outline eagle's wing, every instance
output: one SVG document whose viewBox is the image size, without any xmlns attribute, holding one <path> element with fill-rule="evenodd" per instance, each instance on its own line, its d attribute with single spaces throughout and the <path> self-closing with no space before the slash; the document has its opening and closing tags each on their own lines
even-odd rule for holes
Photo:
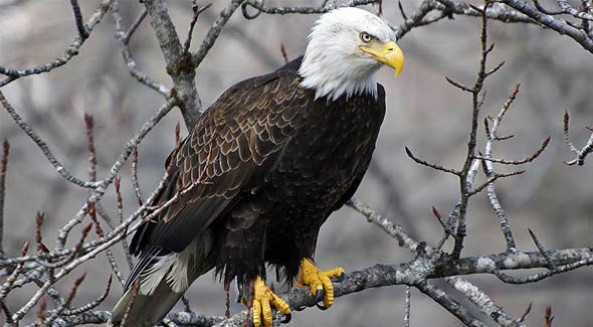
<svg viewBox="0 0 593 327">
<path fill-rule="evenodd" d="M 148 247 L 157 247 L 179 253 L 202 231 L 209 226 L 216 218 L 230 211 L 243 196 L 255 192 L 265 182 L 265 178 L 280 157 L 283 147 L 299 125 L 311 99 L 299 85 L 300 79 L 295 71 L 280 71 L 244 81 L 230 88 L 205 112 L 189 135 L 182 143 L 177 151 L 173 152 L 168 160 L 170 176 L 167 185 L 155 201 L 156 206 L 162 205 L 181 191 L 191 187 L 190 191 L 164 211 L 156 222 L 146 222 L 136 234 L 131 245 L 132 253 L 136 254 Z"/>
</svg>

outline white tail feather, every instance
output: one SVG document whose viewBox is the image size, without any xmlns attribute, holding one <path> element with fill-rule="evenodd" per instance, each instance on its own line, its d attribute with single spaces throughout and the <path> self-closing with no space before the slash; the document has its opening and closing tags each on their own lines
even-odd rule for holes
<svg viewBox="0 0 593 327">
<path fill-rule="evenodd" d="M 167 255 L 159 257 L 157 262 L 147 269 L 141 273 L 140 277 L 140 294 L 148 296 L 152 295 L 161 281 L 165 276 L 175 262 L 177 255 L 176 253 L 172 253 Z"/>
</svg>

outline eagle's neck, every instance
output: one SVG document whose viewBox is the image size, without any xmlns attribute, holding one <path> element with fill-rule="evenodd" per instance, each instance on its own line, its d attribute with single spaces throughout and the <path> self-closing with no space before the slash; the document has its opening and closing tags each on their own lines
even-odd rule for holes
<svg viewBox="0 0 593 327">
<path fill-rule="evenodd" d="M 326 96 L 329 100 L 334 101 L 343 96 L 349 97 L 357 95 L 367 94 L 377 98 L 377 78 L 376 73 L 381 66 L 378 62 L 370 64 L 366 62 L 363 64 L 355 60 L 349 60 L 348 57 L 340 57 L 335 55 L 335 53 L 326 47 L 317 47 L 311 42 L 308 47 L 299 70 L 299 74 L 303 79 L 299 86 L 315 90 L 315 99 Z"/>
</svg>

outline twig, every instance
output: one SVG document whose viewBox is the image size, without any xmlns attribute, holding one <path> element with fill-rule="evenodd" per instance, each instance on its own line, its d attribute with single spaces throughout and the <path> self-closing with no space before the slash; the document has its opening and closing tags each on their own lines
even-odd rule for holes
<svg viewBox="0 0 593 327">
<path fill-rule="evenodd" d="M 84 117 L 85 125 L 87 136 L 88 143 L 89 161 L 89 179 L 91 182 L 95 182 L 97 178 L 96 169 L 97 164 L 95 148 L 94 144 L 93 129 L 94 125 L 93 116 L 85 113 Z"/>
<path fill-rule="evenodd" d="M 435 164 L 429 162 L 419 158 L 415 156 L 407 146 L 405 148 L 406 153 L 411 159 L 417 163 L 434 169 L 440 171 L 453 174 L 458 176 L 462 173 L 461 172 L 453 169 L 448 168 Z"/>
<path fill-rule="evenodd" d="M 44 214 L 39 212 L 36 214 L 35 223 L 35 227 L 36 235 L 35 239 L 36 243 L 36 249 L 37 253 L 48 253 L 49 251 L 47 247 L 43 242 L 42 235 L 42 227 L 44 220 Z"/>
<path fill-rule="evenodd" d="M 564 140 L 570 151 L 576 154 L 576 158 L 570 161 L 564 163 L 567 165 L 571 166 L 576 164 L 580 166 L 583 166 L 585 162 L 585 158 L 593 151 L 593 134 L 592 132 L 585 146 L 580 150 L 576 148 L 571 140 L 569 130 L 569 124 L 570 116 L 566 110 L 563 117 L 563 124 Z"/>
<path fill-rule="evenodd" d="M 456 277 L 445 278 L 445 280 L 457 290 L 463 294 L 484 313 L 490 317 L 500 325 L 502 326 L 513 327 L 526 326 L 522 323 L 515 320 L 504 311 L 502 307 L 496 305 L 489 296 L 474 285 L 463 279 Z"/>
<path fill-rule="evenodd" d="M 327 12 L 335 8 L 335 6 L 328 2 L 325 5 L 313 7 L 274 7 L 266 6 L 264 1 L 260 0 L 249 0 L 245 1 L 246 5 L 247 5 L 255 9 L 259 12 L 276 15 L 295 14 L 318 14 Z M 346 7 L 360 6 L 372 4 L 379 2 L 376 0 L 351 0 L 339 5 Z M 256 14 L 248 15 L 249 19 L 252 19 L 260 15 L 257 12 Z"/>
<path fill-rule="evenodd" d="M 507 165 L 520 165 L 532 162 L 540 156 L 549 144 L 551 138 L 547 137 L 542 143 L 538 149 L 529 157 L 523 159 L 517 160 L 511 160 L 491 158 L 487 156 L 475 156 L 474 159 L 479 159 L 485 161 Z"/>
<path fill-rule="evenodd" d="M 133 152 L 132 159 L 131 179 L 135 194 L 138 201 L 138 204 L 141 205 L 144 203 L 144 196 L 141 189 L 139 184 L 138 173 L 138 163 L 139 155 L 138 148 L 135 148 Z M 120 197 L 121 199 L 121 195 L 117 195 Z M 119 216 L 122 217 L 122 215 Z M 119 185 L 119 180 L 118 183 Z M 119 205 L 119 201 L 118 204 Z"/>
<path fill-rule="evenodd" d="M 37 321 L 36 325 L 42 326 L 46 326 L 47 322 L 51 323 L 51 321 L 47 321 L 46 316 L 46 311 L 47 307 L 46 298 L 42 298 L 39 303 L 38 307 L 37 316 Z"/>
<path fill-rule="evenodd" d="M 533 231 L 529 228 L 528 231 L 534 243 L 538 249 L 542 254 L 546 260 L 548 264 L 548 269 L 553 270 L 555 269 L 555 265 L 551 259 L 547 254 L 544 247 L 543 246 Z"/>
<path fill-rule="evenodd" d="M 124 222 L 123 215 L 123 200 L 121 194 L 120 182 L 121 182 L 120 178 L 115 178 L 114 184 L 116 195 L 116 201 L 117 211 L 119 219 L 120 224 Z M 129 269 L 131 270 L 134 266 L 128 243 L 126 239 L 127 238 L 123 238 L 121 242 L 125 254 Z M 144 205 L 144 203 L 139 203 L 140 207 Z"/>
<path fill-rule="evenodd" d="M 9 76 L 0 82 L 0 88 L 19 78 L 35 74 L 41 74 L 62 66 L 69 62 L 72 58 L 78 54 L 88 37 L 82 37 L 79 29 L 79 35 L 76 36 L 73 41 L 61 56 L 46 64 L 30 68 L 19 70 L 5 68 L 0 66 L 0 73 Z M 113 0 L 103 0 L 94 13 L 85 25 L 86 35 L 90 34 L 101 20 L 109 9 Z"/>
<path fill-rule="evenodd" d="M 124 32 L 122 25 L 122 18 L 119 12 L 119 0 L 113 0 L 112 5 L 112 14 L 116 31 L 115 36 L 119 43 L 123 59 L 126 63 L 126 66 L 131 76 L 137 80 L 142 84 L 156 91 L 167 98 L 169 98 L 171 94 L 171 90 L 163 84 L 156 81 L 151 78 L 139 69 L 136 63 L 133 59 L 129 47 L 129 42 L 131 37 L 147 14 L 145 9 L 137 18 L 127 32 Z"/>
<path fill-rule="evenodd" d="M 125 45 L 129 45 L 130 39 L 136 31 L 147 15 L 147 13 L 146 9 L 143 9 L 141 13 L 137 16 L 133 23 L 132 23 L 128 29 L 124 34 L 122 40 Z"/>
<path fill-rule="evenodd" d="M 212 3 L 208 3 L 201 7 L 197 4 L 195 0 L 193 0 L 192 7 L 193 14 L 192 18 L 190 22 L 189 31 L 188 31 L 186 40 L 184 43 L 183 49 L 184 53 L 188 54 L 191 43 L 194 28 L 200 14 L 201 13 L 211 7 Z"/>
<path fill-rule="evenodd" d="M 122 274 L 115 260 L 113 253 L 111 249 L 106 249 L 105 253 L 111 268 L 121 285 L 125 285 L 125 279 Z M 92 202 L 88 204 L 89 212 L 89 216 L 93 222 L 95 227 L 95 232 L 98 237 L 104 237 L 104 233 L 96 216 L 95 206 Z"/>
<path fill-rule="evenodd" d="M 529 304 L 523 314 L 518 321 L 520 322 L 524 322 L 524 321 L 529 314 L 530 314 L 532 307 L 532 303 L 529 303 Z"/>
<path fill-rule="evenodd" d="M 0 288 L 0 301 L 6 298 L 8 294 L 13 288 L 16 281 L 19 275 L 23 272 L 24 265 L 25 264 L 21 262 L 16 265 L 16 267 L 5 281 Z M 21 257 L 25 256 L 28 250 L 29 246 L 29 242 L 25 242 L 20 250 L 20 255 Z"/>
<path fill-rule="evenodd" d="M 552 308 L 549 306 L 547 306 L 545 312 L 544 317 L 545 327 L 552 327 L 552 323 L 554 319 L 554 316 L 552 316 Z"/>
<path fill-rule="evenodd" d="M 438 210 L 433 206 L 432 209 L 433 214 L 436 218 L 437 220 L 443 228 L 446 234 L 447 234 L 453 237 L 457 237 L 456 236 L 453 230 L 448 225 L 448 224 L 443 221 L 442 216 Z"/>
<path fill-rule="evenodd" d="M 223 28 L 232 15 L 245 0 L 232 0 L 229 5 L 222 10 L 217 18 L 213 23 L 210 28 L 203 40 L 198 51 L 193 54 L 191 60 L 194 67 L 199 66 L 202 61 L 205 57 L 214 44 L 221 32 Z M 187 125 L 190 127 L 194 125 Z"/>
<path fill-rule="evenodd" d="M 12 314 L 6 303 L 5 303 L 3 299 L 0 299 L 0 308 L 5 317 L 6 321 L 6 323 L 10 326 L 8 327 L 17 326 L 12 319 Z"/>
<path fill-rule="evenodd" d="M 523 171 L 517 171 L 509 173 L 499 174 L 495 174 L 487 179 L 487 180 L 467 193 L 470 197 L 482 191 L 487 187 L 499 179 L 502 178 L 520 175 L 524 173 L 525 173 L 524 169 Z"/>
<path fill-rule="evenodd" d="M 281 43 L 280 48 L 281 53 L 285 64 L 288 64 L 290 61 L 287 54 L 286 48 L 284 44 L 285 43 Z"/>
<path fill-rule="evenodd" d="M 403 6 L 401 2 L 402 1 L 398 1 L 398 8 L 402 17 L 404 20 L 408 20 L 407 14 L 405 12 L 403 8 Z"/>
<path fill-rule="evenodd" d="M 84 39 L 88 38 L 89 34 L 89 33 L 86 28 L 83 21 L 83 17 L 77 0 L 70 0 L 71 5 L 75 19 L 75 21 L 79 36 L 84 40 Z"/>
<path fill-rule="evenodd" d="M 133 151 L 144 138 L 156 125 L 173 107 L 173 101 L 169 100 L 151 117 L 144 123 L 142 127 L 127 143 L 125 147 L 116 161 L 112 166 L 106 178 L 101 181 L 97 182 L 99 185 L 88 198 L 87 202 L 95 203 L 102 197 L 105 192 L 105 188 L 113 182 L 123 165 L 127 160 Z M 76 213 L 76 216 L 60 229 L 58 236 L 56 250 L 61 251 L 65 245 L 69 233 L 76 225 L 80 224 L 89 211 L 86 204 Z M 106 237 L 113 237 L 113 233 L 119 233 L 128 227 L 123 225 L 120 229 L 116 229 L 109 233 Z"/>
<path fill-rule="evenodd" d="M 10 144 L 6 138 L 3 142 L 2 151 L 2 156 L 0 160 L 0 259 L 3 259 L 5 255 L 4 250 L 3 244 L 4 226 L 4 208 L 6 193 L 6 175 L 8 164 L 8 158 L 10 150 Z"/>
<path fill-rule="evenodd" d="M 460 303 L 455 300 L 442 290 L 427 281 L 414 286 L 423 293 L 428 296 L 452 314 L 467 326 L 484 327 L 488 326 L 482 322 Z"/>
<path fill-rule="evenodd" d="M 411 287 L 406 285 L 405 289 L 405 293 L 404 312 L 404 320 L 403 327 L 410 327 L 410 321 L 411 301 Z"/>
<path fill-rule="evenodd" d="M 516 251 L 516 245 L 510 224 L 507 217 L 506 213 L 501 205 L 497 195 L 494 183 L 488 183 L 486 194 L 490 204 L 493 209 L 498 217 L 501 230 L 505 239 L 507 251 L 512 252 Z M 489 165 L 487 161 L 483 161 L 483 168 L 487 177 L 491 178 L 496 175 L 492 169 L 491 164 Z"/>
<path fill-rule="evenodd" d="M 109 293 L 112 283 L 112 276 L 110 276 L 108 280 L 105 288 L 102 294 L 96 299 L 81 307 L 70 310 L 66 309 L 62 311 L 62 316 L 70 316 L 79 315 L 82 313 L 92 310 L 103 302 Z"/>
<path fill-rule="evenodd" d="M 407 235 L 401 226 L 392 222 L 378 214 L 365 203 L 355 198 L 351 198 L 347 203 L 347 205 L 364 215 L 369 221 L 379 226 L 380 227 L 391 236 L 395 238 L 401 245 L 413 252 L 415 252 L 420 244 Z"/>
<path fill-rule="evenodd" d="M 55 311 L 47 320 L 46 324 L 49 325 L 65 310 L 69 308 L 76 295 L 78 289 L 84 280 L 86 276 L 86 273 L 83 273 L 80 277 L 76 279 L 72 288 L 68 296 L 63 304 L 58 308 Z"/>
<path fill-rule="evenodd" d="M 120 324 L 122 325 L 120 326 L 126 326 L 127 319 L 128 319 L 135 302 L 135 300 L 139 292 L 140 288 L 140 279 L 136 279 L 136 280 L 133 285 L 133 291 L 132 296 L 127 306 Z"/>
<path fill-rule="evenodd" d="M 75 177 L 67 170 L 61 162 L 57 160 L 45 141 L 42 140 L 37 134 L 22 118 L 9 103 L 0 90 L 0 102 L 16 123 L 35 143 L 40 149 L 44 155 L 52 165 L 57 172 L 69 182 L 85 188 L 94 188 L 99 185 L 95 182 L 86 182 Z"/>
<path fill-rule="evenodd" d="M 562 7 L 563 12 L 577 18 L 588 21 L 593 21 L 593 16 L 589 13 L 582 11 L 580 11 L 573 7 L 565 0 L 556 0 L 556 1 L 560 7 L 561 9 Z"/>
<path fill-rule="evenodd" d="M 559 15 L 564 13 L 564 11 L 563 10 L 551 11 L 544 8 L 538 0 L 533 0 L 533 2 L 536 8 L 541 12 L 547 15 Z"/>
</svg>

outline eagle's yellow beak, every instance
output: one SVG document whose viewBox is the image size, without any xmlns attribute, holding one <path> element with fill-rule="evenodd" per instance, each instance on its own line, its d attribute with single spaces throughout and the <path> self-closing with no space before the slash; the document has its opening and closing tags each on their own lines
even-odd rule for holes
<svg viewBox="0 0 593 327">
<path fill-rule="evenodd" d="M 400 74 L 404 64 L 404 56 L 402 51 L 394 41 L 390 41 L 386 43 L 376 42 L 369 46 L 358 46 L 361 50 L 370 54 L 371 54 L 374 59 L 392 68 L 396 71 L 396 77 Z"/>
</svg>

